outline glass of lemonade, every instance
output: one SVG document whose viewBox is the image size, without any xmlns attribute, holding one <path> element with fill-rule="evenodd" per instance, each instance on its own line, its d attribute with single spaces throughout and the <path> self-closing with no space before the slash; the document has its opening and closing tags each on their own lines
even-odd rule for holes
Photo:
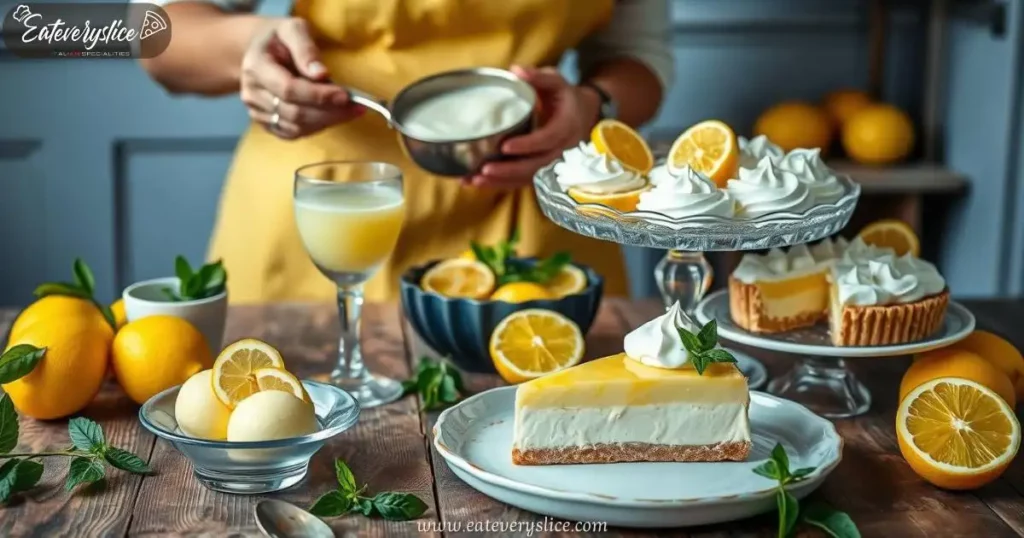
<svg viewBox="0 0 1024 538">
<path fill-rule="evenodd" d="M 395 248 L 404 219 L 404 201 L 401 170 L 388 162 L 324 162 L 305 166 L 296 170 L 294 185 L 294 208 L 299 234 L 306 250 L 319 270 L 337 285 L 341 334 L 337 367 L 330 374 L 331 382 L 352 394 L 363 408 L 378 406 L 398 399 L 402 392 L 401 384 L 396 380 L 371 374 L 365 367 L 361 354 L 359 339 L 360 313 L 363 300 L 362 287 Z"/>
</svg>

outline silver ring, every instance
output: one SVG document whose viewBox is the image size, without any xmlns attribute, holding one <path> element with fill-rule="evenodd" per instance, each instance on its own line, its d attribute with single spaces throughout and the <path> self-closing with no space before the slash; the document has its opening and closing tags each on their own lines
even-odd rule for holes
<svg viewBox="0 0 1024 538">
<path fill-rule="evenodd" d="M 272 96 L 272 102 L 271 113 L 274 114 L 278 113 L 281 102 L 280 98 L 276 96 Z"/>
<path fill-rule="evenodd" d="M 276 133 L 279 129 L 280 115 L 276 111 L 271 115 L 270 124 L 270 129 Z"/>
</svg>

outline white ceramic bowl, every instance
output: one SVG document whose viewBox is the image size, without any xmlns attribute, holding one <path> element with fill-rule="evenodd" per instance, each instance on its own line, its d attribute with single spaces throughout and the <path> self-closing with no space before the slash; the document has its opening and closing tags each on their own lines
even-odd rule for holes
<svg viewBox="0 0 1024 538">
<path fill-rule="evenodd" d="M 138 282 L 127 287 L 122 296 L 125 306 L 126 317 L 129 322 L 149 316 L 158 315 L 168 315 L 184 319 L 196 327 L 204 336 L 214 357 L 221 351 L 228 304 L 227 290 L 215 296 L 193 301 L 173 302 L 168 299 L 162 289 L 167 288 L 177 292 L 181 281 L 176 277 L 165 277 Z"/>
</svg>

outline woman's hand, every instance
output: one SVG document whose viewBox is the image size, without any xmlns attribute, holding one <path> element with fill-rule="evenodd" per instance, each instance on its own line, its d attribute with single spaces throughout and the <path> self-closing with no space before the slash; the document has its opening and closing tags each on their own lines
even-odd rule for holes
<svg viewBox="0 0 1024 538">
<path fill-rule="evenodd" d="M 252 41 L 243 58 L 240 93 L 252 119 L 260 123 L 272 133 L 283 139 L 294 139 L 314 133 L 329 126 L 347 121 L 361 115 L 366 110 L 351 102 L 345 89 L 330 82 L 326 68 L 320 60 L 319 50 L 310 36 L 306 20 L 297 18 L 275 20 Z"/>
<path fill-rule="evenodd" d="M 597 119 L 599 103 L 596 93 L 591 99 L 584 89 L 571 85 L 554 67 L 528 68 L 513 67 L 512 71 L 536 89 L 546 121 L 531 133 L 509 139 L 502 145 L 502 153 L 514 159 L 485 164 L 480 174 L 467 179 L 468 183 L 475 186 L 504 187 L 520 187 L 530 184 L 536 171 L 558 158 L 562 151 L 577 144 L 586 138 Z"/>
</svg>

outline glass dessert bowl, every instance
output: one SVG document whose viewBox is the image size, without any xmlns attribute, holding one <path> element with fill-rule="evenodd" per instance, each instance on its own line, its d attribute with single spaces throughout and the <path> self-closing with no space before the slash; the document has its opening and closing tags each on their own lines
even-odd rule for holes
<svg viewBox="0 0 1024 538">
<path fill-rule="evenodd" d="M 139 419 L 143 426 L 152 433 L 169 442 L 193 464 L 193 472 L 198 481 L 209 489 L 236 494 L 254 494 L 278 491 L 295 485 L 305 477 L 310 459 L 330 439 L 354 426 L 358 420 L 360 409 L 358 402 L 348 393 L 332 385 L 306 380 L 302 384 L 312 403 L 319 429 L 313 433 L 299 437 L 262 441 L 236 442 L 206 440 L 188 435 L 181 430 L 175 417 L 175 403 L 181 386 L 166 390 L 154 396 L 140 408 Z"/>
</svg>

